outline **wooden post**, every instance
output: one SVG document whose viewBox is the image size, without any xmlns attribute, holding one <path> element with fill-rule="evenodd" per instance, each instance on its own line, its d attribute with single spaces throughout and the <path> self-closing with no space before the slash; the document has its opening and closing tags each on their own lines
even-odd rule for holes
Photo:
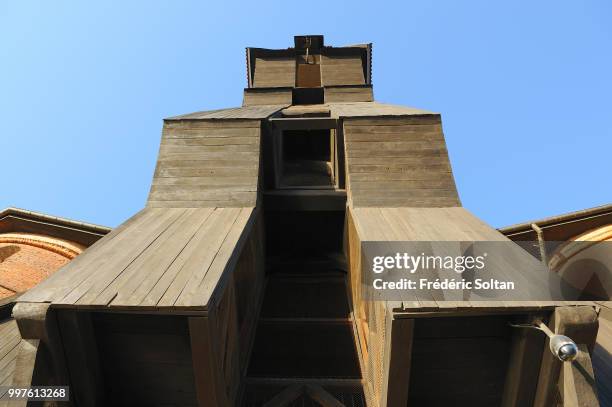
<svg viewBox="0 0 612 407">
<path fill-rule="evenodd" d="M 342 122 L 340 122 L 336 129 L 336 141 L 337 151 L 338 185 L 338 189 L 346 189 L 346 172 L 347 174 L 345 155 L 345 148 L 343 126 Z"/>
<path fill-rule="evenodd" d="M 57 314 L 58 323 L 62 336 L 62 342 L 71 383 L 71 396 L 78 405 L 97 406 L 104 404 L 104 387 L 99 363 L 96 339 L 91 320 L 91 313 L 72 310 L 59 310 Z"/>
<path fill-rule="evenodd" d="M 209 407 L 229 406 L 222 383 L 222 370 L 217 358 L 218 354 L 215 350 L 213 339 L 212 341 L 210 320 L 206 317 L 189 317 L 189 324 L 194 378 L 198 403 L 200 407 Z"/>
<path fill-rule="evenodd" d="M 532 406 L 538 378 L 539 368 L 541 364 L 543 348 L 546 336 L 539 331 L 532 329 L 514 329 L 508 369 L 501 406 L 506 407 Z"/>
<path fill-rule="evenodd" d="M 414 327 L 414 319 L 393 319 L 393 313 L 390 309 L 387 319 L 387 326 L 391 328 L 386 338 L 385 350 L 384 369 L 385 373 L 381 398 L 381 407 L 405 406 L 408 402 L 408 398 L 412 350 Z"/>
<path fill-rule="evenodd" d="M 568 336 L 579 345 L 586 345 L 586 349 L 592 352 L 597 334 L 598 326 L 597 315 L 593 307 L 589 306 L 581 306 L 577 307 L 562 307 L 556 308 L 549 323 L 549 327 L 554 333 Z M 549 407 L 555 405 L 559 397 L 559 382 L 562 364 L 549 350 L 549 340 L 545 342 L 535 398 L 534 407 Z"/>
<path fill-rule="evenodd" d="M 13 315 L 16 320 L 22 339 L 20 350 L 15 368 L 16 372 L 15 380 L 19 380 L 21 385 L 27 386 L 32 385 L 41 385 L 66 386 L 70 385 L 67 368 L 55 311 L 51 309 L 49 303 L 32 303 L 18 302 L 13 308 Z M 46 378 L 43 384 L 38 381 L 41 377 Z M 31 382 L 27 383 L 29 377 Z M 73 403 L 72 398 L 69 404 Z"/>
<path fill-rule="evenodd" d="M 563 369 L 562 373 L 563 379 L 563 407 L 598 407 L 599 403 L 597 395 L 596 385 L 590 357 L 586 345 L 579 345 L 579 351 L 575 360 L 570 363 L 563 363 Z"/>
</svg>

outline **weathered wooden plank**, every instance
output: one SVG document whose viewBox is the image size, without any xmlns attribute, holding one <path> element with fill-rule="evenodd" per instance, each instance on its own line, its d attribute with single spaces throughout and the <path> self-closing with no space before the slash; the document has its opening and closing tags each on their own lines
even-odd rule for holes
<svg viewBox="0 0 612 407">
<path fill-rule="evenodd" d="M 351 151 L 374 150 L 378 149 L 383 150 L 408 150 L 413 151 L 420 148 L 441 148 L 445 147 L 444 138 L 439 134 L 423 134 L 419 133 L 411 134 L 404 134 L 403 137 L 397 140 L 389 140 L 385 137 L 378 137 L 378 133 L 372 133 L 374 136 L 365 141 L 354 141 L 352 130 L 349 135 L 347 148 Z"/>
<path fill-rule="evenodd" d="M 164 178 L 174 178 L 199 177 L 213 177 L 217 178 L 232 177 L 257 176 L 257 173 L 253 171 L 253 168 L 246 167 L 238 168 L 229 166 L 227 167 L 211 167 L 207 168 L 192 168 L 186 167 L 180 168 L 157 168 L 155 174 L 154 183 L 157 179 Z"/>
<path fill-rule="evenodd" d="M 234 145 L 237 146 L 259 146 L 259 138 L 256 134 L 252 136 L 244 136 L 240 135 L 223 137 L 219 136 L 195 137 L 185 137 L 181 138 L 173 137 L 162 138 L 161 147 L 165 148 L 182 146 L 199 147 L 203 148 L 208 146 L 215 147 L 225 147 Z"/>
<path fill-rule="evenodd" d="M 443 143 L 438 141 L 430 143 L 416 142 L 413 143 L 407 142 L 402 149 L 385 149 L 370 151 L 362 149 L 354 149 L 349 142 L 347 148 L 347 154 L 350 163 L 361 157 L 372 158 L 391 158 L 417 156 L 443 156 L 448 153 Z"/>
<path fill-rule="evenodd" d="M 368 141 L 375 142 L 376 140 L 393 141 L 401 141 L 407 138 L 420 137 L 440 137 L 442 130 L 442 124 L 421 124 L 417 123 L 400 125 L 360 125 L 354 124 L 352 120 L 345 119 L 343 127 L 351 131 L 351 141 L 355 142 L 360 141 L 366 142 Z M 372 136 L 376 134 L 375 138 Z"/>
<path fill-rule="evenodd" d="M 155 219 L 165 219 L 158 210 L 146 209 L 141 211 L 105 236 L 78 256 L 64 267 L 42 282 L 38 285 L 21 296 L 20 300 L 24 302 L 48 302 L 62 298 L 66 294 L 86 279 L 89 275 L 91 269 L 97 269 L 108 260 L 108 254 L 112 253 L 120 248 L 124 241 L 124 232 L 133 228 L 141 228 L 143 225 L 148 224 Z"/>
<path fill-rule="evenodd" d="M 211 200 L 199 200 L 195 201 L 191 200 L 186 201 L 172 200 L 162 200 L 158 201 L 152 200 L 147 203 L 147 207 L 152 208 L 225 208 L 252 207 L 256 205 L 256 195 L 247 199 L 220 199 L 216 198 Z"/>
<path fill-rule="evenodd" d="M 171 266 L 213 211 L 211 208 L 189 209 L 182 221 L 176 221 L 173 227 L 168 229 L 133 262 L 98 298 L 110 306 L 137 306 L 145 298 L 161 277 Z"/>
<path fill-rule="evenodd" d="M 273 114 L 285 105 L 269 105 L 267 106 L 247 106 L 231 108 L 206 111 L 201 111 L 168 118 L 165 119 L 166 122 L 179 121 L 194 121 L 194 120 L 210 122 L 216 120 L 231 120 L 231 122 L 238 122 L 248 120 L 264 119 Z"/>
<path fill-rule="evenodd" d="M 381 127 L 398 126 L 408 126 L 415 127 L 422 126 L 426 128 L 433 125 L 440 125 L 441 121 L 440 116 L 436 114 L 430 114 L 410 113 L 411 110 L 396 109 L 383 110 L 371 112 L 365 111 L 363 116 L 359 116 L 359 111 L 353 112 L 350 110 L 342 112 L 344 119 L 344 125 L 349 129 L 352 127 L 362 127 L 366 126 L 371 127 L 377 126 Z M 365 113 L 371 113 L 371 115 L 365 115 Z M 355 114 L 355 116 L 348 116 L 351 114 Z"/>
<path fill-rule="evenodd" d="M 248 153 L 259 155 L 259 148 L 257 143 L 255 143 L 256 138 L 253 143 L 247 144 L 232 144 L 234 143 L 222 144 L 217 141 L 218 144 L 214 145 L 191 145 L 188 149 L 183 145 L 171 145 L 163 143 L 160 148 L 159 155 L 166 157 L 188 157 L 191 155 L 196 156 L 201 154 L 227 152 Z M 177 139 L 183 142 L 186 140 Z M 230 137 L 229 140 L 233 140 Z"/>
<path fill-rule="evenodd" d="M 250 191 L 213 190 L 190 190 L 185 188 L 172 191 L 166 191 L 152 190 L 150 196 L 150 200 L 155 201 L 188 201 L 192 202 L 221 200 L 219 201 L 232 200 L 243 202 L 247 200 L 253 198 L 256 193 L 256 188 Z"/>
<path fill-rule="evenodd" d="M 386 172 L 391 173 L 396 172 L 419 171 L 421 172 L 439 170 L 445 170 L 452 173 L 450 163 L 446 160 L 444 156 L 437 153 L 421 152 L 420 154 L 407 157 L 394 157 L 393 160 L 388 160 L 378 157 L 373 158 L 367 157 L 352 158 L 348 165 L 348 170 L 349 174 L 354 173 L 369 173 Z"/>
<path fill-rule="evenodd" d="M 402 198 L 396 198 L 352 198 L 353 207 L 394 207 L 399 208 L 403 207 L 426 208 L 440 208 L 458 206 L 457 198 L 441 197 Z"/>
<path fill-rule="evenodd" d="M 194 301 L 193 296 L 200 301 L 208 301 L 212 296 L 214 291 L 218 289 L 222 285 L 223 275 L 228 269 L 232 269 L 238 260 L 238 256 L 250 229 L 254 221 L 253 208 L 243 208 L 238 213 L 226 238 L 220 248 L 208 271 L 200 282 L 196 285 L 190 286 L 177 300 L 177 305 L 191 305 Z"/>
<path fill-rule="evenodd" d="M 162 134 L 170 136 L 173 134 L 182 134 L 189 133 L 204 136 L 208 134 L 218 137 L 224 134 L 237 134 L 236 130 L 240 129 L 240 134 L 247 135 L 257 135 L 253 132 L 258 132 L 261 125 L 261 120 L 257 119 L 221 120 L 223 119 L 211 120 L 204 120 L 200 119 L 190 120 L 181 120 L 165 119 Z"/>
<path fill-rule="evenodd" d="M 188 291 L 193 290 L 205 277 L 223 242 L 228 238 L 228 234 L 240 211 L 238 208 L 224 208 L 215 210 L 209 221 L 202 228 L 186 249 L 189 256 L 181 259 L 184 263 L 177 263 L 179 270 L 169 286 L 157 303 L 161 307 L 168 307 L 178 305 L 191 304 L 190 300 L 182 303 L 178 299 L 184 299 Z M 206 305 L 209 299 L 197 298 L 201 301 L 200 305 Z M 148 301 L 154 301 L 154 297 Z M 188 297 L 191 300 L 192 295 Z"/>
<path fill-rule="evenodd" d="M 231 140 L 243 142 L 246 140 L 256 141 L 259 137 L 259 127 L 247 128 L 223 127 L 219 124 L 215 127 L 179 127 L 169 128 L 169 124 L 165 124 L 162 133 L 162 144 L 171 143 L 186 143 L 184 144 L 199 142 L 214 141 L 218 143 L 225 139 L 227 143 Z M 186 122 L 188 125 L 192 122 Z"/>
<path fill-rule="evenodd" d="M 353 191 L 379 191 L 385 194 L 389 193 L 390 196 L 395 192 L 402 192 L 407 188 L 425 191 L 443 189 L 450 189 L 454 188 L 454 182 L 447 179 L 440 179 L 440 177 L 433 177 L 430 179 L 417 179 L 385 181 L 368 179 L 356 181 L 353 177 L 351 180 L 351 187 Z"/>
<path fill-rule="evenodd" d="M 256 175 L 234 176 L 216 176 L 211 174 L 207 174 L 203 176 L 165 177 L 158 177 L 153 182 L 153 186 L 197 186 L 207 188 L 215 186 L 227 186 L 234 187 L 257 186 L 258 178 Z"/>
<path fill-rule="evenodd" d="M 249 168 L 258 169 L 259 157 L 255 156 L 251 153 L 247 153 L 244 155 L 233 156 L 229 151 L 228 153 L 210 153 L 190 159 L 162 158 L 158 161 L 158 166 L 168 168 L 205 168 L 228 167 Z"/>
<path fill-rule="evenodd" d="M 230 185 L 217 183 L 209 184 L 204 182 L 198 184 L 186 183 L 183 181 L 179 184 L 160 185 L 156 183 L 152 185 L 150 192 L 153 196 L 154 193 L 161 195 L 168 193 L 172 194 L 175 193 L 188 194 L 192 193 L 197 194 L 205 194 L 206 197 L 216 197 L 218 194 L 226 192 L 250 192 L 257 191 L 257 182 L 256 178 L 251 180 L 242 180 Z M 211 191 L 211 195 L 208 195 L 207 191 Z"/>
<path fill-rule="evenodd" d="M 420 171 L 416 170 L 413 172 L 408 171 L 402 172 L 388 172 L 378 173 L 358 172 L 351 174 L 351 184 L 369 184 L 377 182 L 384 182 L 390 184 L 394 182 L 403 183 L 410 183 L 415 182 L 420 183 L 425 182 L 434 181 L 448 185 L 444 179 L 440 180 L 449 172 L 443 170 L 439 172 L 440 168 L 434 168 L 429 171 Z"/>
<path fill-rule="evenodd" d="M 12 319 L 4 322 L 0 325 L 3 329 L 3 331 L 0 335 L 0 383 L 11 380 L 15 369 L 15 363 L 19 350 L 19 345 L 21 341 L 21 337 L 15 321 Z"/>
<path fill-rule="evenodd" d="M 344 118 L 346 126 L 363 126 L 380 125 L 389 126 L 411 124 L 438 124 L 441 122 L 439 114 L 424 110 L 404 106 L 380 103 L 376 102 L 352 102 L 348 103 L 328 103 L 332 117 Z"/>
<path fill-rule="evenodd" d="M 85 278 L 78 284 L 72 285 L 72 289 L 66 290 L 66 294 L 61 297 L 55 297 L 53 304 L 74 304 L 78 303 L 85 304 L 92 300 L 121 272 L 147 247 L 185 212 L 181 209 L 158 211 L 158 216 L 145 223 L 139 224 L 124 231 L 120 236 L 112 250 L 106 250 L 102 252 L 98 262 L 90 265 L 85 269 Z"/>
<path fill-rule="evenodd" d="M 210 209 L 209 215 L 192 238 L 187 243 L 184 248 L 174 260 L 164 274 L 160 277 L 152 288 L 141 301 L 141 305 L 146 306 L 171 306 L 179 295 L 191 273 L 195 272 L 195 268 L 189 268 L 189 264 L 199 267 L 206 268 L 209 263 L 213 257 L 220 243 L 221 233 L 218 233 L 220 223 L 226 220 L 224 216 L 218 215 L 223 211 L 218 209 Z M 218 234 L 212 236 L 211 231 Z M 231 211 L 225 211 L 229 215 Z"/>
<path fill-rule="evenodd" d="M 456 190 L 453 188 L 435 187 L 429 188 L 421 188 L 416 186 L 410 189 L 410 193 L 408 197 L 406 197 L 406 189 L 401 187 L 397 188 L 382 188 L 380 189 L 364 187 L 366 188 L 353 188 L 353 195 L 362 195 L 354 200 L 365 201 L 375 201 L 379 200 L 384 201 L 390 201 L 394 199 L 400 201 L 404 199 L 409 199 L 409 200 L 425 198 L 454 198 L 456 195 Z M 374 198 L 369 198 L 370 194 L 376 197 Z"/>
</svg>

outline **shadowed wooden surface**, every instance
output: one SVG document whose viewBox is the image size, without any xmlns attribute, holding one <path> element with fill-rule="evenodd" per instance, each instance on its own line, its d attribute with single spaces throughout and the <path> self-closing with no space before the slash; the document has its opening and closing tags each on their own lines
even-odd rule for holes
<svg viewBox="0 0 612 407">
<path fill-rule="evenodd" d="M 608 302 L 608 306 L 602 304 L 602 310 L 599 316 L 599 328 L 597 336 L 596 343 L 592 357 L 592 361 L 598 393 L 599 400 L 601 407 L 612 407 L 612 303 Z"/>
<path fill-rule="evenodd" d="M 210 299 L 231 259 L 239 253 L 245 236 L 249 231 L 254 220 L 253 208 L 150 208 L 142 211 L 99 241 L 62 269 L 20 298 L 24 302 L 49 302 L 57 306 L 138 308 L 191 308 L 206 309 Z"/>
<path fill-rule="evenodd" d="M 18 352 L 21 339 L 15 319 L 9 319 L 4 321 L 0 322 L 0 386 L 8 386 L 12 383 L 12 379 Z"/>
</svg>

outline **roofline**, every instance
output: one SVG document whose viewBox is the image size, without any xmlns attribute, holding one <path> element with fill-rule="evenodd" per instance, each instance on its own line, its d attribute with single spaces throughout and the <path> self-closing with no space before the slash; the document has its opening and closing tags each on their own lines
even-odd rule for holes
<svg viewBox="0 0 612 407">
<path fill-rule="evenodd" d="M 532 224 L 535 224 L 541 227 L 544 227 L 556 224 L 568 222 L 609 213 L 612 213 L 612 203 L 604 205 L 577 211 L 531 221 L 500 228 L 497 230 L 504 234 L 512 234 L 532 230 Z"/>
<path fill-rule="evenodd" d="M 58 225 L 65 226 L 80 230 L 94 233 L 104 235 L 110 232 L 112 228 L 100 225 L 78 221 L 66 218 L 49 215 L 43 213 L 12 207 L 8 207 L 0 212 L 0 220 L 7 216 L 14 215 L 34 220 L 42 221 Z"/>
</svg>

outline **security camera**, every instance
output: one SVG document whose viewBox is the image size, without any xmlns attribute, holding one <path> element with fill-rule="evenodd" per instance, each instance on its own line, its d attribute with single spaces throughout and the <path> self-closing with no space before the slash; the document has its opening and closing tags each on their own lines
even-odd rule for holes
<svg viewBox="0 0 612 407">
<path fill-rule="evenodd" d="M 575 342 L 570 338 L 564 335 L 554 334 L 541 320 L 537 320 L 532 324 L 510 324 L 510 326 L 517 328 L 528 328 L 540 330 L 546 334 L 549 338 L 549 346 L 552 353 L 562 362 L 570 362 L 574 360 L 578 353 L 578 348 Z"/>
<path fill-rule="evenodd" d="M 550 337 L 549 344 L 551 352 L 560 360 L 564 362 L 568 362 L 574 360 L 576 357 L 578 352 L 578 348 L 575 342 L 568 337 L 563 335 L 554 335 Z"/>
</svg>

